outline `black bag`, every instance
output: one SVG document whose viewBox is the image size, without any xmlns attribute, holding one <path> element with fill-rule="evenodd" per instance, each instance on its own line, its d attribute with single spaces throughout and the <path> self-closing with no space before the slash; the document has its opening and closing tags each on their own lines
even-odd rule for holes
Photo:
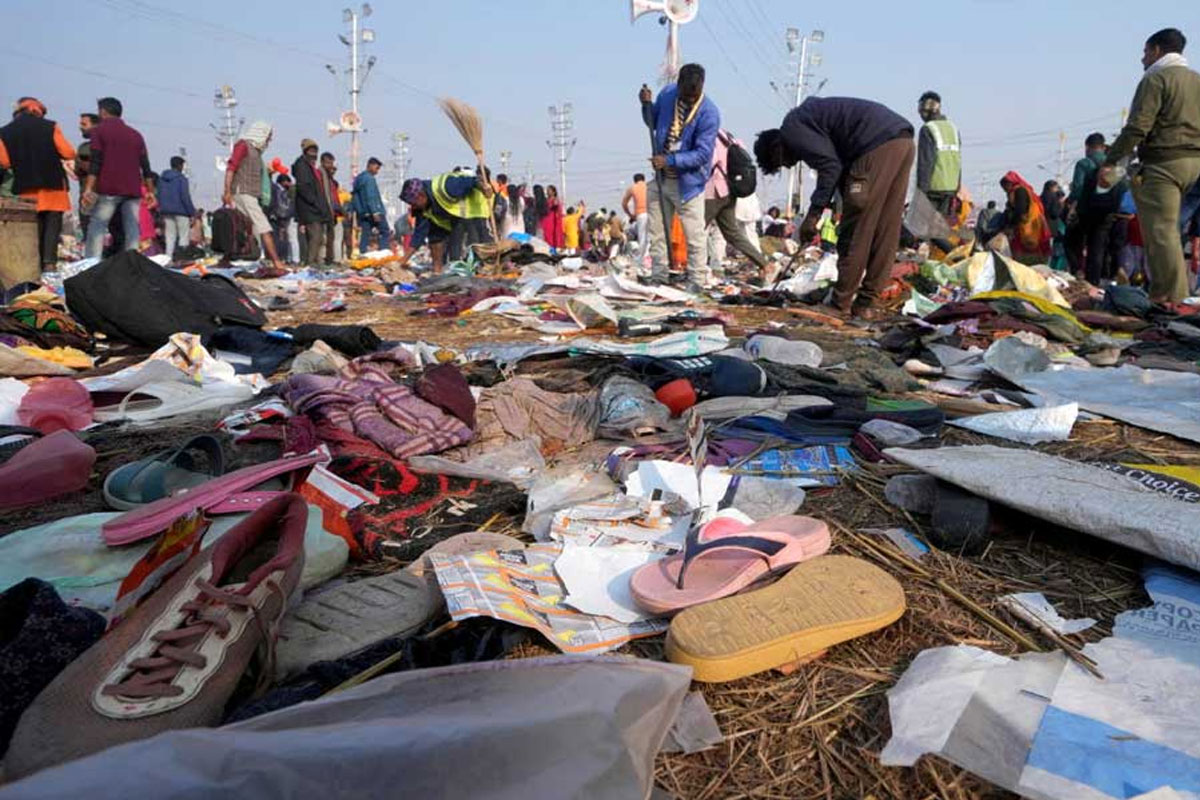
<svg viewBox="0 0 1200 800">
<path fill-rule="evenodd" d="M 724 133 L 717 134 L 727 148 L 727 152 L 725 173 L 731 196 L 735 198 L 742 198 L 750 196 L 756 191 L 757 173 L 756 163 L 750 154 L 730 137 Z"/>
<path fill-rule="evenodd" d="M 233 281 L 218 275 L 193 277 L 161 267 L 138 252 L 126 251 L 66 280 L 64 284 L 67 307 L 90 331 L 102 333 L 112 339 L 153 347 L 162 346 L 176 331 L 208 335 L 224 325 L 243 325 L 260 329 L 267 321 L 265 313 L 249 299 Z"/>
<path fill-rule="evenodd" d="M 248 216 L 233 208 L 221 208 L 213 213 L 212 226 L 212 249 L 216 252 L 224 254 L 227 260 L 258 260 L 260 256 L 259 244 L 252 231 L 252 224 Z"/>
</svg>

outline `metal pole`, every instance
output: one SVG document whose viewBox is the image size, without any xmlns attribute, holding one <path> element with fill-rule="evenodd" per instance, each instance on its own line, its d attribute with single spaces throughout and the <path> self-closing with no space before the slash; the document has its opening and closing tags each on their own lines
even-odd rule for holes
<svg viewBox="0 0 1200 800">
<path fill-rule="evenodd" d="M 566 179 L 566 162 L 576 141 L 567 139 L 573 127 L 571 116 L 573 109 L 572 104 L 564 102 L 561 106 L 552 106 L 548 108 L 552 119 L 552 139 L 546 143 L 554 150 L 559 169 L 559 197 L 564 205 L 568 205 Z"/>
<path fill-rule="evenodd" d="M 559 179 L 561 195 L 561 199 L 564 206 L 569 205 L 567 189 L 566 166 L 565 147 L 560 151 L 559 162 Z"/>
<path fill-rule="evenodd" d="M 352 32 L 351 39 L 351 107 L 356 119 L 358 119 L 358 110 L 359 80 L 358 73 L 359 63 L 358 59 L 359 19 L 358 12 L 351 10 L 351 17 Z M 358 175 L 359 147 L 357 129 L 351 131 L 350 166 L 351 181 Z"/>
<path fill-rule="evenodd" d="M 409 163 L 408 152 L 408 134 L 401 132 L 393 133 L 392 162 L 393 188 L 391 194 L 398 195 L 403 186 L 406 177 L 407 167 Z M 403 202 L 399 203 L 399 210 L 405 211 Z"/>
<path fill-rule="evenodd" d="M 800 105 L 803 99 L 805 73 L 807 65 L 809 37 L 806 33 L 801 39 L 800 59 L 797 71 L 796 88 L 796 106 Z M 803 203 L 798 199 L 802 196 L 803 174 L 802 166 L 798 163 L 792 168 L 792 175 L 795 179 L 796 195 L 797 201 Z M 793 183 L 789 180 L 788 195 L 788 217 L 792 216 L 792 208 L 794 204 L 792 191 Z"/>
<path fill-rule="evenodd" d="M 1058 159 L 1058 166 L 1056 180 L 1060 185 L 1062 184 L 1065 162 L 1065 146 L 1067 138 L 1065 131 L 1060 131 L 1059 141 L 1060 145 Z"/>
</svg>

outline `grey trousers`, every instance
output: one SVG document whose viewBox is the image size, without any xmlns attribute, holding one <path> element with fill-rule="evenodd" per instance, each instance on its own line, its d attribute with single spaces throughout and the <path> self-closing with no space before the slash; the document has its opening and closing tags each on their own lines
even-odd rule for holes
<svg viewBox="0 0 1200 800">
<path fill-rule="evenodd" d="M 666 205 L 666 217 L 669 222 L 676 213 L 680 216 L 686 241 L 688 258 L 687 273 L 689 280 L 702 282 L 706 273 L 706 240 L 704 218 L 704 199 L 702 194 L 691 199 L 685 203 L 681 201 L 678 179 L 667 178 L 664 191 L 657 180 L 649 184 L 648 199 L 650 251 L 653 277 L 662 280 L 666 280 L 669 270 L 669 257 L 667 245 L 667 234 L 663 226 L 663 206 Z"/>
<path fill-rule="evenodd" d="M 769 261 L 761 251 L 747 236 L 744 227 L 736 218 L 736 208 L 737 200 L 731 196 L 723 198 L 705 201 L 705 224 L 715 222 L 726 242 L 748 258 L 757 266 L 763 268 Z"/>
</svg>

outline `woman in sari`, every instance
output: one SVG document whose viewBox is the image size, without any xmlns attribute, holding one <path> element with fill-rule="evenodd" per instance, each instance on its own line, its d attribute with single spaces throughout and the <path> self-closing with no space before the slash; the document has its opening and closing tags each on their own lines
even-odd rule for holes
<svg viewBox="0 0 1200 800">
<path fill-rule="evenodd" d="M 544 212 L 540 209 L 543 238 L 549 245 L 557 250 L 564 247 L 564 234 L 563 219 L 564 215 L 562 203 L 554 186 L 547 186 L 545 192 L 545 207 Z"/>
<path fill-rule="evenodd" d="M 1006 231 L 1014 259 L 1024 263 L 1045 264 L 1050 260 L 1052 232 L 1041 199 L 1032 186 L 1013 170 L 1001 178 L 1000 184 L 1006 193 L 1007 203 L 1005 211 Z"/>
</svg>

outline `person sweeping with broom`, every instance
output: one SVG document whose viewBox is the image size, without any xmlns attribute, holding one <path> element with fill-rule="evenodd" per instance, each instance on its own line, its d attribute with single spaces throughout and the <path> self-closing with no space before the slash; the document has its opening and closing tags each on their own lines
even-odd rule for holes
<svg viewBox="0 0 1200 800">
<path fill-rule="evenodd" d="M 414 252 L 428 240 L 435 274 L 441 273 L 447 249 L 452 260 L 462 259 L 466 246 L 478 243 L 494 242 L 498 240 L 493 211 L 494 189 L 485 163 L 482 122 L 477 111 L 470 105 L 452 98 L 440 98 L 439 105 L 476 156 L 478 166 L 474 175 L 462 170 L 442 174 L 431 180 L 409 179 L 402 188 L 401 199 L 408 204 L 416 220 L 414 232 L 401 260 L 401 265 L 406 266 Z"/>
<path fill-rule="evenodd" d="M 478 171 L 473 175 L 467 171 L 454 171 L 441 174 L 432 179 L 412 178 L 403 183 L 400 199 L 409 205 L 415 220 L 415 226 L 410 240 L 402 255 L 400 265 L 406 266 L 414 253 L 428 242 L 435 275 L 442 273 L 447 253 L 452 262 L 463 258 L 467 246 L 487 237 L 486 221 L 492 219 L 492 201 L 493 189 L 485 171 Z"/>
</svg>

